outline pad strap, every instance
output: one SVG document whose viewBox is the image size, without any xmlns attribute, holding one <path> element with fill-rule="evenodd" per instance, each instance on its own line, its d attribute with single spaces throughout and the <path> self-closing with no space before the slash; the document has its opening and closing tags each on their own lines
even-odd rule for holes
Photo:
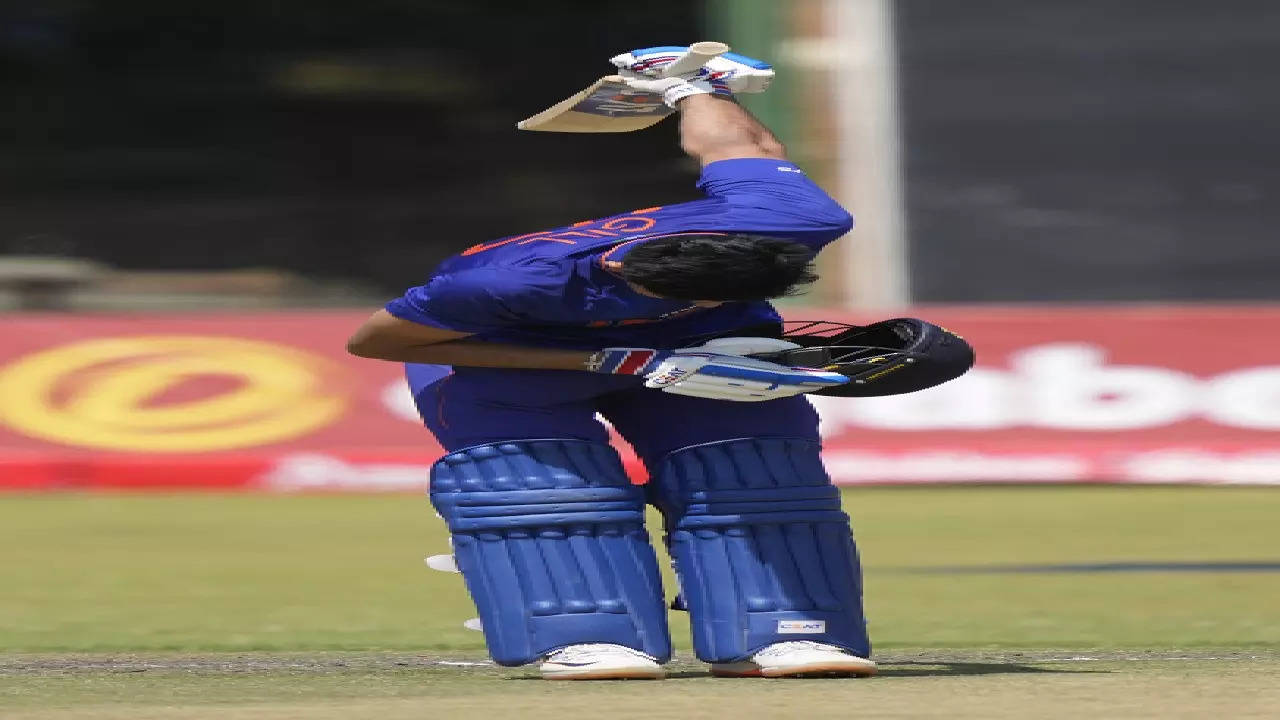
<svg viewBox="0 0 1280 720">
<path fill-rule="evenodd" d="M 612 643 L 634 648 L 663 661 L 671 655 L 656 559 L 645 528 L 643 491 L 630 483 L 614 450 L 604 444 L 572 440 L 539 440 L 479 446 L 449 454 L 432 467 L 431 500 L 451 530 L 456 561 L 479 611 L 490 653 L 500 665 L 518 665 L 532 662 L 556 648 L 579 643 Z"/>
</svg>

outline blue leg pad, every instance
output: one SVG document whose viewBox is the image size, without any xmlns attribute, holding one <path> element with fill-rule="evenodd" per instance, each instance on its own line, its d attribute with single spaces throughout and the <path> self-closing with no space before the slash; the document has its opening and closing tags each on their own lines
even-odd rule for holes
<svg viewBox="0 0 1280 720">
<path fill-rule="evenodd" d="M 669 660 L 671 649 L 656 558 L 644 526 L 644 493 L 627 478 L 616 452 L 606 444 L 574 440 L 534 440 L 471 447 L 445 456 L 432 469 L 431 500 L 451 530 L 456 560 L 481 619 L 490 654 L 501 665 L 524 665 L 559 647 L 581 643 L 613 643 L 637 649 L 662 661 Z"/>
<path fill-rule="evenodd" d="M 667 456 L 655 478 L 656 502 L 668 519 L 668 541 L 691 622 L 696 655 L 705 662 L 740 661 L 768 644 L 796 640 L 810 640 L 835 645 L 867 658 L 870 652 L 862 604 L 860 566 L 847 515 L 840 510 L 839 494 L 822 467 L 816 442 L 800 439 L 774 438 L 732 440 L 685 448 Z"/>
</svg>

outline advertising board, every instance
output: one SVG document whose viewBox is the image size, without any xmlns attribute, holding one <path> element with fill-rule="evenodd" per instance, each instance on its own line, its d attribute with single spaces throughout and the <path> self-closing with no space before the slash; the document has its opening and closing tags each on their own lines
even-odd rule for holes
<svg viewBox="0 0 1280 720">
<path fill-rule="evenodd" d="M 430 466 L 443 452 L 418 420 L 398 365 L 350 357 L 344 343 L 365 312 L 108 315 L 19 314 L 0 317 L 0 488 L 16 490 L 103 489 L 422 490 Z M 963 335 L 978 350 L 978 366 L 958 381 L 914 394 L 881 398 L 814 398 L 823 419 L 824 458 L 837 484 L 1085 482 L 1280 484 L 1280 307 L 1134 307 L 1013 308 L 925 307 L 910 311 Z M 870 322 L 846 312 L 806 309 L 794 318 Z M 638 479 L 644 473 L 622 441 L 615 441 Z"/>
</svg>

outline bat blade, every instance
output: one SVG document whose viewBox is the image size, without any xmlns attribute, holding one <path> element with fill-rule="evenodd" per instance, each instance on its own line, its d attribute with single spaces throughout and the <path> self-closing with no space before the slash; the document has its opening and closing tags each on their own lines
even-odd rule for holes
<svg viewBox="0 0 1280 720">
<path fill-rule="evenodd" d="M 557 104 L 518 123 L 517 128 L 522 130 L 560 132 L 627 132 L 650 127 L 676 111 L 666 105 L 657 94 L 637 92 L 627 87 L 619 76 L 604 76 L 587 88 Z"/>
</svg>

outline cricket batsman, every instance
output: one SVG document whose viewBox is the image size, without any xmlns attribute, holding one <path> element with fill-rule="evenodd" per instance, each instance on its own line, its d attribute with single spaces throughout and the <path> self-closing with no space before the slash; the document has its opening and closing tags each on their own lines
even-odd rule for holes
<svg viewBox="0 0 1280 720">
<path fill-rule="evenodd" d="M 357 356 L 404 363 L 409 385 L 426 426 L 449 453 L 432 467 L 430 498 L 450 529 L 455 562 L 477 607 L 490 654 L 502 666 L 535 663 L 548 679 L 661 678 L 671 652 L 664 593 L 645 523 L 646 503 L 659 508 L 679 584 L 675 607 L 688 611 L 697 656 L 721 676 L 874 675 L 862 603 L 861 571 L 849 521 L 819 457 L 818 418 L 805 393 L 865 395 L 905 392 L 941 382 L 967 371 L 973 356 L 962 340 L 931 324 L 907 318 L 854 329 L 836 338 L 787 337 L 770 302 L 816 279 L 810 262 L 819 249 L 850 231 L 853 218 L 789 160 L 773 134 L 733 101 L 732 92 L 762 91 L 773 73 L 765 63 L 733 54 L 720 58 L 722 71 L 659 77 L 666 47 L 631 51 L 613 59 L 631 89 L 658 95 L 678 111 L 681 149 L 701 164 L 701 200 L 653 208 L 634 197 L 630 212 L 478 243 L 442 263 L 426 283 L 391 301 L 353 333 L 347 348 Z M 651 478 L 644 486 L 630 482 L 598 416 L 607 419 L 643 460 Z"/>
</svg>

